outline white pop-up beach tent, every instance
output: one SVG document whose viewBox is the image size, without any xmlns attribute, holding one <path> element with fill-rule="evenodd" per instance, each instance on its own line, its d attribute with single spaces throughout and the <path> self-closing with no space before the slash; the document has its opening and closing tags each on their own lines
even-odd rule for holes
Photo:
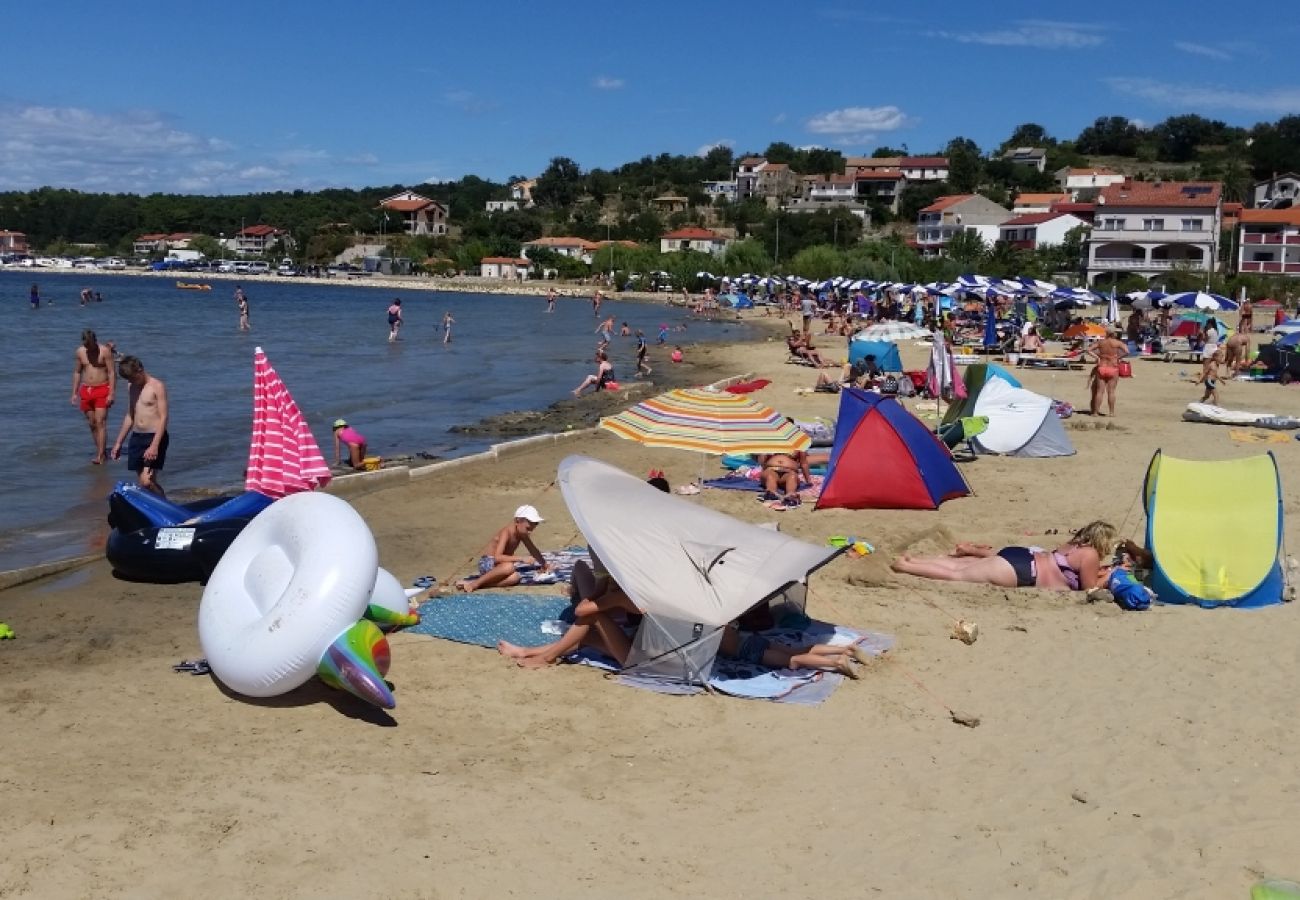
<svg viewBox="0 0 1300 900">
<path fill-rule="evenodd" d="M 596 556 L 644 615 L 624 672 L 674 681 L 704 684 L 709 676 L 724 626 L 763 602 L 803 611 L 808 575 L 843 551 L 832 547 L 814 545 L 775 531 L 745 522 L 666 493 L 610 465 L 582 456 L 569 456 L 560 464 L 557 480 L 572 516 Z"/>
<path fill-rule="evenodd" d="M 974 402 L 973 416 L 988 416 L 988 428 L 973 439 L 977 449 L 989 453 L 1025 457 L 1044 457 L 1072 455 L 1076 452 L 1059 418 L 1055 413 L 1052 399 L 1019 387 L 1014 387 L 1002 378 L 988 378 Z"/>
</svg>

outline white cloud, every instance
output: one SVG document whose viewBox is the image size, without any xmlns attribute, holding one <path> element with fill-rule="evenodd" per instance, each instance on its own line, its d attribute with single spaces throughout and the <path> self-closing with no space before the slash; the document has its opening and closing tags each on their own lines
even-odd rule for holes
<svg viewBox="0 0 1300 900">
<path fill-rule="evenodd" d="M 695 152 L 695 156 L 703 157 L 713 150 L 721 147 L 734 148 L 735 144 L 734 140 L 729 138 L 725 138 L 714 142 L 700 146 Z"/>
<path fill-rule="evenodd" d="M 468 114 L 479 114 L 495 110 L 499 104 L 495 101 L 480 96 L 471 91 L 463 89 L 452 89 L 443 92 L 443 100 L 445 104 L 455 107 Z"/>
<path fill-rule="evenodd" d="M 771 123 L 776 124 L 781 124 L 785 122 L 787 118 L 787 114 L 785 112 L 781 112 L 774 116 Z"/>
<path fill-rule="evenodd" d="M 933 36 L 965 43 L 1007 47 L 1022 47 L 1042 49 L 1083 49 L 1097 46 L 1104 43 L 1103 27 L 1097 25 L 1041 20 L 1023 20 L 1013 23 L 1013 27 L 981 32 L 960 32 L 944 31 L 932 32 Z"/>
<path fill-rule="evenodd" d="M 848 107 L 816 115 L 806 121 L 806 128 L 811 133 L 837 136 L 854 135 L 859 136 L 882 131 L 892 131 L 912 124 L 912 120 L 895 105 L 875 107 Z"/>
<path fill-rule="evenodd" d="M 1176 49 L 1190 54 L 1203 56 L 1212 59 L 1222 61 L 1229 61 L 1233 59 L 1233 55 L 1224 49 L 1185 41 L 1175 41 L 1173 45 Z"/>
<path fill-rule="evenodd" d="M 600 75 L 595 78 L 593 82 L 593 87 L 600 90 L 617 90 L 623 88 L 625 84 L 624 79 L 604 75 Z"/>
<path fill-rule="evenodd" d="M 1300 113 L 1300 87 L 1286 87 L 1246 91 L 1215 87 L 1175 84 L 1144 78 L 1110 78 L 1105 81 L 1114 90 L 1144 99 L 1160 105 L 1192 110 L 1215 109 L 1231 109 L 1280 116 Z"/>
</svg>

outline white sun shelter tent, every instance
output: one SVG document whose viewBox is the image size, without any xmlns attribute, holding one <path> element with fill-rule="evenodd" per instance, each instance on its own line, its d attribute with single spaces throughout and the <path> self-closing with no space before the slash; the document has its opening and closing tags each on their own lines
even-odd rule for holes
<svg viewBox="0 0 1300 900">
<path fill-rule="evenodd" d="M 1053 401 L 1049 398 L 1025 389 L 1014 387 L 1002 378 L 989 378 L 982 387 L 974 405 L 973 415 L 988 417 L 988 428 L 973 439 L 977 448 L 983 452 L 1024 457 L 1045 457 L 1074 455 L 1076 451 L 1053 407 Z"/>
<path fill-rule="evenodd" d="M 582 456 L 569 456 L 559 465 L 558 482 L 569 510 L 595 555 L 644 615 L 623 673 L 695 684 L 707 683 L 725 625 L 762 602 L 803 611 L 808 575 L 843 551 L 832 547 L 811 544 L 770 529 L 750 524 L 666 493 L 610 465 Z"/>
</svg>

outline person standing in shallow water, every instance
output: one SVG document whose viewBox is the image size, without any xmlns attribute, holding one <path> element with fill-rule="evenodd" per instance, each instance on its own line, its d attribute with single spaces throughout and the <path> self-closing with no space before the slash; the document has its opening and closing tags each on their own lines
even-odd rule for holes
<svg viewBox="0 0 1300 900">
<path fill-rule="evenodd" d="M 168 431 L 169 409 L 166 387 L 162 381 L 148 374 L 139 359 L 133 356 L 125 356 L 118 366 L 118 374 L 130 383 L 128 408 L 112 452 L 113 459 L 120 458 L 123 444 L 129 435 L 128 454 L 128 470 L 137 472 L 140 486 L 162 496 L 166 496 L 156 474 L 163 468 L 169 443 Z"/>
<path fill-rule="evenodd" d="M 445 311 L 442 322 L 444 335 L 443 336 L 443 344 L 449 344 L 452 339 L 452 326 L 456 323 L 450 311 Z"/>
<path fill-rule="evenodd" d="M 30 308 L 34 310 L 39 308 L 40 304 L 39 288 L 37 284 L 32 284 L 29 292 Z"/>
<path fill-rule="evenodd" d="M 397 340 L 398 333 L 403 323 L 401 299 L 395 299 L 387 311 L 388 322 L 390 329 L 388 340 L 392 342 Z"/>
<path fill-rule="evenodd" d="M 239 330 L 243 331 L 247 331 L 251 330 L 249 311 L 249 302 L 245 293 L 241 285 L 237 285 L 234 292 L 236 302 L 239 315 Z"/>
<path fill-rule="evenodd" d="M 111 344 L 99 344 L 94 331 L 87 329 L 82 332 L 82 343 L 75 352 L 74 370 L 71 402 L 78 407 L 85 416 L 91 432 L 96 451 L 91 463 L 98 466 L 106 460 L 107 413 L 113 402 L 116 384 L 116 375 Z"/>
</svg>

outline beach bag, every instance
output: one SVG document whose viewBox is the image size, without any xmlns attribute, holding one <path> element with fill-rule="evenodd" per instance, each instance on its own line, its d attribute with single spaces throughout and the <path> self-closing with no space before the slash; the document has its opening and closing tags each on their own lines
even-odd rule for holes
<svg viewBox="0 0 1300 900">
<path fill-rule="evenodd" d="M 883 380 L 880 389 L 881 393 L 888 396 L 897 395 L 900 389 L 899 379 L 893 375 L 887 375 Z"/>
<path fill-rule="evenodd" d="M 1132 366 L 1130 361 L 1122 359 L 1118 363 L 1118 373 L 1120 378 L 1132 378 Z"/>
</svg>

